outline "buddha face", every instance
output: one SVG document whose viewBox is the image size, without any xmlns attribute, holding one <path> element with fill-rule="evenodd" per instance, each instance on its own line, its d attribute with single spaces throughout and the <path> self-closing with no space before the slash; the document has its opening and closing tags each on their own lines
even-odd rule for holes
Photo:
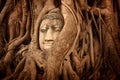
<svg viewBox="0 0 120 80">
<path fill-rule="evenodd" d="M 42 50 L 46 50 L 46 51 L 51 49 L 52 45 L 53 45 L 54 41 L 57 37 L 61 31 L 62 29 L 62 25 L 60 20 L 58 19 L 44 19 L 41 23 L 39 31 L 39 43 L 40 47 Z"/>
</svg>

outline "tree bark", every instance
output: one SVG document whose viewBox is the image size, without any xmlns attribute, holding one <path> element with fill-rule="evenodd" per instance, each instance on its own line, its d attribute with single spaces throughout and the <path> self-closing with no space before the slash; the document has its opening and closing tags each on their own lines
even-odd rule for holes
<svg viewBox="0 0 120 80">
<path fill-rule="evenodd" d="M 37 80 L 38 74 L 42 75 L 44 77 L 39 77 L 40 79 L 42 78 L 46 80 L 57 80 L 61 79 L 66 80 L 88 80 L 92 79 L 94 80 L 101 79 L 101 77 L 105 79 L 119 79 L 120 71 L 119 66 L 120 68 L 120 22 L 119 24 L 120 18 L 119 14 L 120 10 L 120 1 L 118 0 L 80 0 L 12 0 L 0 0 L 0 76 L 0 80 L 10 80 L 8 79 L 26 80 L 30 79 L 33 80 Z M 64 17 L 65 24 L 60 34 L 54 43 L 51 51 L 47 52 L 40 50 L 38 38 L 39 28 L 42 17 L 47 13 L 54 8 L 59 8 Z M 109 74 L 114 74 L 112 76 Z"/>
</svg>

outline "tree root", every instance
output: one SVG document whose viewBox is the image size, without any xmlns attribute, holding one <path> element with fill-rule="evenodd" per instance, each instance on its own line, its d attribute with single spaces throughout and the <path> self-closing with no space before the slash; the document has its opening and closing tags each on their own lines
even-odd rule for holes
<svg viewBox="0 0 120 80">
<path fill-rule="evenodd" d="M 31 52 L 28 51 L 24 57 L 27 59 L 25 61 L 24 58 L 23 59 L 22 62 L 20 62 L 16 69 L 14 74 L 12 75 L 16 77 L 13 78 L 17 79 L 18 77 L 18 80 L 24 80 L 22 79 L 29 80 L 27 79 L 36 80 L 37 73 L 36 69 L 37 71 L 36 67 L 40 68 L 38 69 L 43 69 L 44 68 L 44 64 L 45 64 L 44 58 L 40 57 L 43 55 L 40 51 L 36 51 L 35 53 Z M 24 66 L 24 68 L 21 68 L 21 66 Z M 17 73 L 17 77 L 16 75 Z M 23 61 L 24 60 L 24 63 Z"/>
<path fill-rule="evenodd" d="M 16 79 L 22 70 L 23 70 L 26 58 L 23 58 L 19 63 L 16 68 L 13 74 L 12 73 L 12 78 Z"/>
<path fill-rule="evenodd" d="M 27 1 L 25 0 L 23 0 L 23 4 L 22 7 L 23 11 L 22 9 L 23 15 L 22 20 L 20 28 L 20 32 L 19 37 L 22 37 L 25 33 L 25 29 L 27 21 L 28 12 L 27 5 Z M 29 17 L 28 21 L 30 19 Z M 29 16 L 30 16 L 30 15 L 29 14 Z"/>
<path fill-rule="evenodd" d="M 14 37 L 17 37 L 19 33 L 17 33 L 16 29 L 20 28 L 19 27 L 19 24 L 21 20 L 21 16 L 22 12 L 21 4 L 19 4 L 22 2 L 19 2 L 18 4 L 17 2 L 16 9 L 15 7 L 13 11 L 10 15 L 8 21 L 9 35 L 10 35 L 9 38 L 9 43 L 14 42 L 10 40 L 13 40 L 14 38 L 17 39 Z"/>
<path fill-rule="evenodd" d="M 80 77 L 81 72 L 82 74 L 82 69 L 80 69 L 81 61 L 76 51 L 74 51 L 71 55 L 72 59 L 73 60 L 71 60 L 75 67 L 76 74 L 77 73 Z"/>
<path fill-rule="evenodd" d="M 25 21 L 26 25 L 26 28 L 27 30 L 24 36 L 18 39 L 17 39 L 8 46 L 8 51 L 4 59 L 4 64 L 8 70 L 9 71 L 7 71 L 9 75 L 11 72 L 10 66 L 12 61 L 13 61 L 13 60 L 15 56 L 15 49 L 22 43 L 27 39 L 30 34 L 30 14 L 28 14 L 28 18 L 26 23 Z M 23 23 L 22 25 L 24 25 Z M 24 17 L 24 16 L 23 15 L 23 17 Z"/>
<path fill-rule="evenodd" d="M 36 72 L 35 70 L 36 70 L 35 66 L 33 69 L 29 68 L 32 67 L 34 64 L 30 62 L 32 61 L 29 55 L 27 55 L 26 58 L 25 65 L 24 66 L 24 70 L 23 68 L 22 72 L 20 72 L 18 79 L 19 80 L 24 80 L 22 79 L 27 80 L 30 78 L 31 74 L 32 71 L 33 73 Z M 36 74 L 37 73 L 35 73 L 35 74 Z"/>
<path fill-rule="evenodd" d="M 12 1 L 13 0 L 7 0 L 5 5 L 0 14 L 0 27 L 1 25 L 1 24 L 5 15 L 7 11 L 10 7 L 9 7 Z"/>
<path fill-rule="evenodd" d="M 63 76 L 64 80 L 80 80 L 78 75 L 76 73 L 72 68 L 69 57 L 67 58 L 69 59 L 65 59 L 63 65 L 64 63 L 63 68 Z M 64 70 L 65 70 L 65 71 L 64 72 Z"/>
</svg>

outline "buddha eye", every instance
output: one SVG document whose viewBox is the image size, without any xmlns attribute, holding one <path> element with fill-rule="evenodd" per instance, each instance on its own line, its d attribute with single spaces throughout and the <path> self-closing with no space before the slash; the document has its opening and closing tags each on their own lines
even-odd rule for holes
<svg viewBox="0 0 120 80">
<path fill-rule="evenodd" d="M 48 28 L 49 30 L 49 25 L 48 27 L 47 25 L 42 27 L 41 26 L 40 31 L 43 33 L 47 32 Z"/>
<path fill-rule="evenodd" d="M 57 27 L 56 28 L 55 26 L 54 31 L 61 31 L 61 28 Z"/>
<path fill-rule="evenodd" d="M 52 26 L 52 29 L 57 32 L 60 32 L 61 30 L 62 29 L 58 26 Z"/>
<path fill-rule="evenodd" d="M 47 32 L 47 28 L 42 28 L 39 30 L 43 33 Z"/>
</svg>

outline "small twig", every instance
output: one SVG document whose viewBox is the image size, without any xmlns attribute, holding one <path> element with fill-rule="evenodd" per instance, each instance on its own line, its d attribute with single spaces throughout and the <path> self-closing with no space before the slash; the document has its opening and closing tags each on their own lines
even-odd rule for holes
<svg viewBox="0 0 120 80">
<path fill-rule="evenodd" d="M 98 26 L 94 16 L 93 13 L 93 11 L 90 11 L 92 18 L 94 22 L 95 26 L 97 30 L 98 33 L 99 31 Z"/>
<path fill-rule="evenodd" d="M 95 58 L 93 47 L 93 38 L 92 29 L 90 25 L 91 24 L 91 20 L 88 24 L 89 29 L 90 41 L 90 52 L 91 64 L 94 69 L 95 63 L 95 61 L 94 56 Z"/>
</svg>

